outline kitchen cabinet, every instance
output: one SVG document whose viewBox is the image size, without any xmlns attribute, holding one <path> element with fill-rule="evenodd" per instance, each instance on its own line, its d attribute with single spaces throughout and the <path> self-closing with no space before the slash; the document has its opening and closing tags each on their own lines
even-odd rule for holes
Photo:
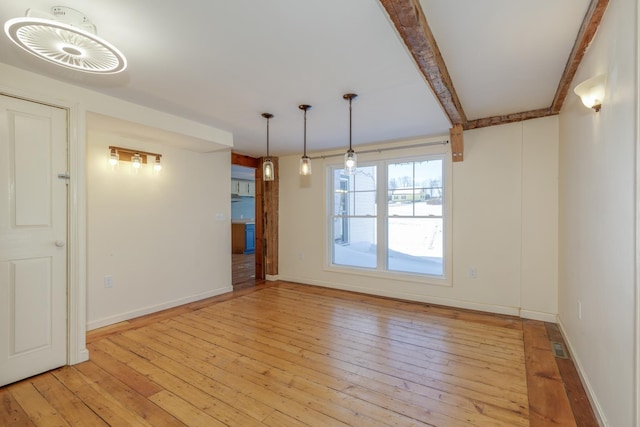
<svg viewBox="0 0 640 427">
<path fill-rule="evenodd" d="M 251 181 L 238 180 L 232 179 L 231 184 L 231 194 L 233 195 L 244 196 L 255 197 L 255 182 Z"/>
<path fill-rule="evenodd" d="M 234 195 L 238 195 L 239 193 L 239 187 L 240 181 L 236 180 L 231 180 L 231 194 Z"/>
<path fill-rule="evenodd" d="M 232 223 L 232 254 L 251 254 L 255 252 L 255 222 L 241 222 L 239 223 Z"/>
</svg>

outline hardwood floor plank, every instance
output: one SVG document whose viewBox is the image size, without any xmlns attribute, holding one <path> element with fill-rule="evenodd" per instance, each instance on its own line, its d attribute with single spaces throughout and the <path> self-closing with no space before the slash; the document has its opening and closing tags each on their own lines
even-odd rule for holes
<svg viewBox="0 0 640 427">
<path fill-rule="evenodd" d="M 517 364 L 506 365 L 502 363 L 497 364 L 495 358 L 492 362 L 482 359 L 478 352 L 459 345 L 453 353 L 451 344 L 442 340 L 437 340 L 423 338 L 413 342 L 402 341 L 398 343 L 397 336 L 386 336 L 365 334 L 361 331 L 340 329 L 335 331 L 331 326 L 324 324 L 317 313 L 311 312 L 308 316 L 314 316 L 315 321 L 300 318 L 283 311 L 281 316 L 263 319 L 249 313 L 236 313 L 233 309 L 215 310 L 214 317 L 223 317 L 230 322 L 241 324 L 248 327 L 253 327 L 252 321 L 264 330 L 268 327 L 270 331 L 279 331 L 288 336 L 304 342 L 305 339 L 313 339 L 321 331 L 331 340 L 326 340 L 344 347 L 363 349 L 369 352 L 387 355 L 396 360 L 411 364 L 434 363 L 445 365 L 456 363 L 478 367 L 501 374 L 515 375 L 519 377 L 524 375 L 524 367 Z M 347 321 L 337 320 L 338 324 L 346 325 Z M 519 351 L 522 351 L 522 339 L 520 335 Z M 202 310 L 203 315 L 208 311 Z"/>
<path fill-rule="evenodd" d="M 216 376 L 234 375 L 238 385 L 238 378 L 242 380 L 242 386 L 247 389 L 256 388 L 260 391 L 266 389 L 273 393 L 285 398 L 290 402 L 296 402 L 302 406 L 306 406 L 322 414 L 323 402 L 316 399 L 312 395 L 303 393 L 300 389 L 296 390 L 290 381 L 284 386 L 275 381 L 270 381 L 272 377 L 266 376 L 268 369 L 264 372 L 256 372 L 239 363 L 240 357 L 236 357 L 231 362 L 224 365 L 229 369 L 226 374 L 216 369 Z M 151 348 L 168 356 L 162 365 L 166 371 L 177 373 L 173 370 L 179 369 L 181 377 L 192 376 L 201 382 L 203 378 L 179 367 L 172 359 L 180 360 L 186 365 L 193 366 L 197 363 L 191 355 L 181 354 L 172 347 L 151 339 L 154 333 L 147 330 L 144 334 L 132 335 L 136 340 L 143 340 Z M 332 417 L 340 419 L 339 414 L 352 421 L 349 417 L 354 412 L 345 408 L 341 410 L 337 407 L 333 407 Z M 376 425 L 376 423 L 369 420 L 367 425 Z M 139 333 L 139 331 L 132 331 L 131 334 Z M 221 358 L 216 357 L 216 362 Z"/>
<path fill-rule="evenodd" d="M 120 402 L 113 396 L 95 384 L 92 379 L 88 378 L 72 367 L 65 367 L 52 372 L 57 379 L 77 396 L 93 411 L 110 425 L 121 425 L 147 427 L 151 426 L 141 415 L 129 410 L 124 402 Z"/>
<path fill-rule="evenodd" d="M 530 427 L 547 426 L 576 426 L 576 424 L 557 365 L 549 344 L 545 326 L 542 322 L 526 320 L 523 321 L 524 329 L 524 341 L 527 352 L 526 360 L 530 410 Z"/>
<path fill-rule="evenodd" d="M 546 330 L 550 340 L 562 343 L 567 351 L 568 359 L 555 358 L 562 379 L 565 385 L 565 388 L 577 425 L 581 427 L 598 427 L 598 423 L 576 368 L 570 357 L 567 347 L 558 325 L 550 323 L 545 323 Z"/>
<path fill-rule="evenodd" d="M 0 398 L 2 401 L 2 408 L 0 411 L 0 425 L 5 426 L 33 426 L 35 425 L 31 420 L 29 416 L 11 394 L 7 386 L 0 389 Z"/>
<path fill-rule="evenodd" d="M 156 426 L 169 426 L 182 427 L 184 424 L 158 407 L 146 398 L 151 396 L 144 396 L 139 394 L 93 362 L 90 361 L 79 365 L 75 368 L 85 376 L 93 379 L 94 383 L 100 387 L 120 402 L 124 404 L 129 410 L 133 411 L 150 424 Z M 158 392 L 163 391 L 159 387 Z"/>
<path fill-rule="evenodd" d="M 147 378 L 115 358 L 111 355 L 93 347 L 91 354 L 91 361 L 95 363 L 106 372 L 123 383 L 142 396 L 147 397 L 162 391 L 162 387 Z"/>
<path fill-rule="evenodd" d="M 203 324 L 201 332 L 192 332 L 198 335 L 205 336 L 209 336 L 212 341 L 219 346 L 234 349 L 238 352 L 247 352 L 246 345 L 250 344 L 244 344 L 234 343 L 230 341 L 226 342 L 219 337 L 224 334 L 221 330 L 214 333 L 208 334 L 207 330 L 215 329 L 215 325 Z M 259 353 L 253 356 L 256 359 L 263 360 L 264 356 Z M 299 363 L 303 364 L 307 364 L 308 357 L 303 357 Z M 271 353 L 282 358 L 282 352 Z M 323 362 L 324 365 L 331 365 L 331 360 Z M 267 345 L 265 349 L 274 349 L 273 345 Z M 377 375 L 381 375 L 379 372 L 373 371 L 375 379 Z M 400 382 L 406 386 L 408 381 L 404 380 Z M 439 412 L 435 405 L 432 409 L 435 412 Z M 472 412 L 476 412 L 476 407 L 474 404 Z M 428 400 L 425 400 L 422 405 L 427 405 Z M 294 350 L 293 353 L 297 353 L 303 350 Z M 523 406 L 521 404 L 517 409 L 522 410 Z M 361 369 L 357 368 L 357 372 L 361 373 Z M 458 407 L 455 412 L 461 412 Z M 447 423 L 451 424 L 454 421 L 450 421 Z M 442 395 L 442 392 L 437 392 L 441 395 Z M 526 406 L 526 398 L 525 402 L 524 406 Z M 444 423 L 440 425 L 448 425 Z M 193 321 L 188 322 L 193 324 Z"/>
<path fill-rule="evenodd" d="M 58 412 L 71 426 L 84 427 L 94 427 L 107 426 L 107 423 L 88 407 L 84 402 L 65 387 L 51 374 L 44 374 L 31 379 L 31 382 L 38 391 Z"/>
<path fill-rule="evenodd" d="M 190 426 L 197 427 L 224 427 L 226 425 L 193 406 L 191 404 L 177 396 L 165 390 L 164 390 L 150 397 L 150 400 Z"/>
<path fill-rule="evenodd" d="M 58 427 L 69 426 L 69 424 L 58 412 L 37 390 L 30 381 L 25 381 L 10 385 L 8 389 L 13 397 L 29 416 L 34 425 L 40 427 Z"/>
<path fill-rule="evenodd" d="M 187 340 L 202 348 L 209 346 L 220 356 L 229 351 L 232 355 L 234 349 L 241 352 L 247 357 L 281 366 L 289 372 L 295 372 L 304 370 L 304 375 L 309 378 L 313 378 L 336 390 L 343 390 L 351 384 L 359 384 L 366 388 L 394 395 L 403 394 L 407 396 L 415 396 L 418 400 L 433 399 L 443 402 L 452 401 L 455 406 L 460 406 L 461 402 L 482 401 L 489 401 L 498 408 L 500 404 L 508 405 L 507 411 L 521 414 L 526 411 L 527 401 L 523 406 L 491 398 L 479 393 L 474 393 L 468 390 L 458 390 L 464 394 L 470 395 L 470 398 L 458 397 L 454 394 L 445 392 L 391 376 L 384 373 L 365 370 L 347 363 L 341 367 L 337 366 L 335 361 L 328 363 L 324 360 L 316 361 L 295 352 L 283 352 L 271 346 L 259 344 L 255 342 L 247 343 L 239 343 L 220 338 L 220 334 L 209 333 L 204 325 L 205 330 L 194 328 L 190 323 L 171 322 L 171 325 L 188 336 Z"/>
<path fill-rule="evenodd" d="M 93 343 L 97 347 L 109 351 L 121 358 L 127 360 L 127 364 L 147 376 L 175 396 L 190 402 L 193 406 L 224 423 L 234 422 L 230 425 L 256 425 L 255 420 L 219 399 L 219 395 L 211 395 L 201 390 L 202 384 L 207 384 L 206 378 L 193 372 L 184 371 L 176 376 L 167 365 L 168 358 L 159 354 L 150 361 L 130 351 L 137 351 L 145 345 L 124 337 L 112 337 L 106 342 Z M 148 349 L 144 354 L 150 354 L 154 350 Z M 137 331 L 129 331 L 134 334 Z"/>
<path fill-rule="evenodd" d="M 387 372 L 393 375 L 406 380 L 415 380 L 420 379 L 427 381 L 431 378 L 436 378 L 444 382 L 472 389 L 494 395 L 504 393 L 505 391 L 526 395 L 526 388 L 523 377 L 520 383 L 505 379 L 498 378 L 491 380 L 484 378 L 485 374 L 479 371 L 473 374 L 480 376 L 457 376 L 442 370 L 436 366 L 418 368 L 412 365 L 399 365 L 393 361 L 386 365 L 389 360 L 379 361 L 369 355 L 352 352 L 346 349 L 336 347 L 328 349 L 321 346 L 308 344 L 301 350 L 307 353 L 317 353 L 313 356 L 322 355 L 329 355 L 331 359 L 335 359 L 350 363 L 354 363 L 361 367 L 380 372 Z M 255 334 L 255 339 L 268 345 L 275 346 L 292 351 L 300 351 L 299 347 L 294 349 L 287 343 L 277 339 L 277 333 L 272 331 L 268 334 Z M 246 327 L 233 326 L 223 322 L 218 322 L 214 325 L 207 325 L 219 330 L 240 336 L 244 333 Z M 202 316 L 201 312 L 194 316 Z M 359 355 L 355 359 L 354 355 Z"/>
<path fill-rule="evenodd" d="M 15 426 L 53 425 L 92 426 L 352 426 L 517 427 L 597 425 L 572 360 L 554 358 L 549 341 L 562 339 L 556 325 L 502 316 L 284 282 L 267 282 L 92 331 L 86 336 L 91 360 L 75 366 L 62 368 L 1 388 L 0 425 Z"/>
</svg>

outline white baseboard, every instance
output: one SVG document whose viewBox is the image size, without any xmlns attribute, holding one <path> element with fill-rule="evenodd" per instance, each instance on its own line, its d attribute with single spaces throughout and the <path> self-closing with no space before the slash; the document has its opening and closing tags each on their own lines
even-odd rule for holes
<svg viewBox="0 0 640 427">
<path fill-rule="evenodd" d="M 233 291 L 233 287 L 230 286 L 225 287 L 179 299 L 155 305 L 142 308 L 96 320 L 87 323 L 87 331 L 95 329 L 142 316 L 163 310 L 192 302 L 226 293 Z"/>
<path fill-rule="evenodd" d="M 324 281 L 312 280 L 294 277 L 281 277 L 281 280 L 330 288 L 362 293 L 411 301 L 428 303 L 456 308 L 460 308 L 505 315 L 520 316 L 520 310 L 516 307 L 503 306 L 479 303 L 467 301 L 429 296 L 407 293 L 381 290 L 377 289 L 373 293 L 371 288 Z"/>
<path fill-rule="evenodd" d="M 265 275 L 265 280 L 268 281 L 276 281 L 281 280 L 279 275 Z"/>
<path fill-rule="evenodd" d="M 592 407 L 594 410 L 595 415 L 600 426 L 609 427 L 600 404 L 599 403 L 585 373 L 579 358 L 567 334 L 561 319 L 558 315 L 557 323 L 559 328 L 578 373 Z"/>
<path fill-rule="evenodd" d="M 557 315 L 555 314 L 548 313 L 529 310 L 521 309 L 520 312 L 520 317 L 526 319 L 537 320 L 546 322 L 555 323 L 557 322 Z"/>
</svg>

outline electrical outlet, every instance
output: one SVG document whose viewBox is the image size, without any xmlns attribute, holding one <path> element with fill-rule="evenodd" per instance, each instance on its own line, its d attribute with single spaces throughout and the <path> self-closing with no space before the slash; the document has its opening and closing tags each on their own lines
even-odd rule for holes
<svg viewBox="0 0 640 427">
<path fill-rule="evenodd" d="M 106 288 L 112 288 L 113 286 L 113 277 L 110 275 L 105 275 L 103 281 L 105 289 Z"/>
<path fill-rule="evenodd" d="M 470 267 L 468 273 L 469 277 L 473 279 L 477 278 L 477 269 L 474 267 Z"/>
</svg>

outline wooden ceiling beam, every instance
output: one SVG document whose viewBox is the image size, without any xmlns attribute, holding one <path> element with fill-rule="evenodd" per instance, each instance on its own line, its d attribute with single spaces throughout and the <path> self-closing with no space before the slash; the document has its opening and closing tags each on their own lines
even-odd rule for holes
<svg viewBox="0 0 640 427">
<path fill-rule="evenodd" d="M 515 113 L 471 120 L 467 119 L 456 92 L 446 66 L 419 2 L 419 0 L 380 0 L 395 27 L 448 117 L 453 127 L 460 124 L 466 130 L 516 122 L 559 114 L 576 72 L 586 50 L 593 39 L 610 0 L 591 0 L 558 86 L 554 99 L 550 107 Z"/>
<path fill-rule="evenodd" d="M 540 109 L 516 113 L 489 117 L 472 120 L 467 121 L 465 128 L 463 129 L 468 130 L 497 125 L 505 124 L 554 115 L 559 113 L 552 113 L 549 107 Z"/>
<path fill-rule="evenodd" d="M 591 0 L 589 7 L 583 21 L 561 78 L 552 104 L 550 110 L 552 114 L 556 114 L 560 112 L 578 67 L 581 62 L 586 50 L 593 39 L 610 0 Z"/>
<path fill-rule="evenodd" d="M 467 120 L 444 61 L 418 0 L 380 0 L 396 29 L 440 103 L 448 117 L 452 125 L 460 124 L 464 126 Z"/>
<path fill-rule="evenodd" d="M 253 168 L 260 168 L 260 163 L 259 159 L 245 155 L 240 154 L 235 152 L 231 152 L 231 164 L 236 165 Z"/>
</svg>

